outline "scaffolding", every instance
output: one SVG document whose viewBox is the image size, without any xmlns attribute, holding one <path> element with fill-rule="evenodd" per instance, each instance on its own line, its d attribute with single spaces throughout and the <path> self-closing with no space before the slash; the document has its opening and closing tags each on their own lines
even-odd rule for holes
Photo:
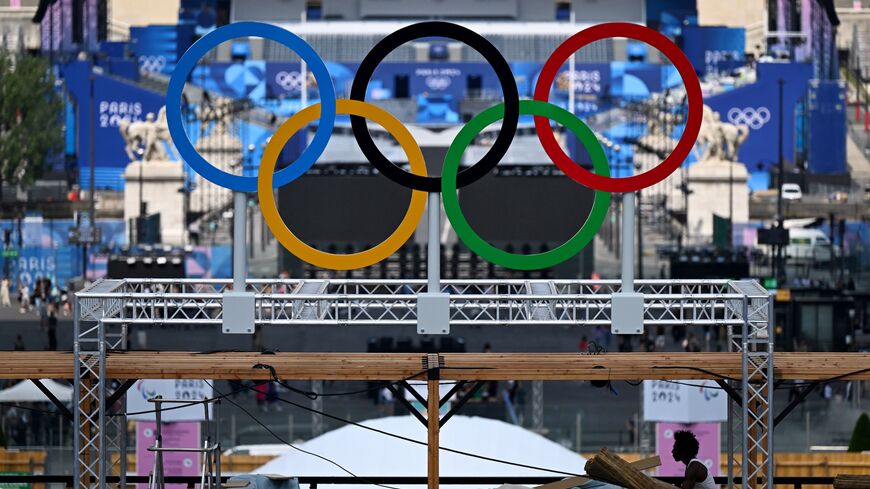
<svg viewBox="0 0 870 489">
<path fill-rule="evenodd" d="M 107 448 L 117 446 L 122 432 L 108 426 L 106 412 L 124 396 L 122 388 L 106 398 L 110 381 L 129 386 L 131 379 L 111 379 L 104 375 L 108 350 L 126 350 L 127 328 L 132 325 L 220 326 L 223 318 L 222 294 L 232 287 L 232 280 L 167 279 L 100 280 L 76 294 L 74 328 L 76 462 L 74 472 L 78 489 L 105 488 L 105 478 L 119 468 L 107 458 Z M 727 327 L 731 352 L 741 353 L 742 377 L 723 384 L 729 391 L 729 476 L 742 475 L 743 487 L 769 487 L 772 480 L 773 328 L 773 301 L 768 291 L 753 281 L 701 280 L 639 280 L 634 283 L 635 291 L 643 294 L 643 326 Z M 449 323 L 525 327 L 551 325 L 578 326 L 611 325 L 611 297 L 621 291 L 620 280 L 447 280 L 440 282 L 441 291 L 449 294 Z M 405 325 L 416 328 L 418 294 L 427 291 L 427 280 L 302 280 L 248 279 L 245 290 L 255 293 L 255 325 Z"/>
</svg>

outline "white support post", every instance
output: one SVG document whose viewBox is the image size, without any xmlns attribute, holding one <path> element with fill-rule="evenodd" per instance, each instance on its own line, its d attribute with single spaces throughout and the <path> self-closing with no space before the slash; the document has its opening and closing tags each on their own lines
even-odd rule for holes
<svg viewBox="0 0 870 489">
<path fill-rule="evenodd" d="M 611 330 L 613 334 L 641 334 L 643 330 L 643 294 L 635 292 L 634 281 L 634 246 L 635 238 L 634 234 L 635 214 L 635 196 L 633 192 L 627 192 L 623 194 L 622 219 L 622 286 L 620 292 L 613 294 L 611 300 Z"/>
<path fill-rule="evenodd" d="M 634 246 L 635 238 L 634 234 L 635 208 L 635 197 L 633 192 L 627 192 L 622 195 L 623 202 L 622 211 L 622 231 L 623 235 L 622 248 L 621 279 L 622 287 L 621 292 L 625 293 L 634 292 Z"/>
<path fill-rule="evenodd" d="M 440 236 L 441 202 L 439 192 L 429 192 L 428 198 L 427 289 L 426 293 L 419 293 L 417 297 L 417 334 L 449 334 L 450 329 L 449 322 L 449 294 L 441 292 L 440 283 Z"/>
<path fill-rule="evenodd" d="M 233 228 L 233 287 L 234 291 L 241 292 L 245 291 L 245 282 L 247 274 L 247 248 L 246 244 L 247 198 L 244 192 L 234 192 L 234 199 Z"/>
<path fill-rule="evenodd" d="M 232 334 L 253 334 L 255 329 L 255 300 L 254 293 L 246 291 L 247 265 L 247 242 L 246 238 L 247 204 L 247 195 L 243 192 L 234 192 L 233 232 L 233 285 L 232 290 L 223 292 L 223 308 L 222 329 L 223 333 Z"/>
</svg>

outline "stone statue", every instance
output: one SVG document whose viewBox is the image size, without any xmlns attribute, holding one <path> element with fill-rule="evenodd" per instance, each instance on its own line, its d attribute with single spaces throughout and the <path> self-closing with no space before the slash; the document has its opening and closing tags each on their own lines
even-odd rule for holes
<svg viewBox="0 0 870 489">
<path fill-rule="evenodd" d="M 125 143 L 125 150 L 131 161 L 168 160 L 168 156 L 163 146 L 163 142 L 171 142 L 164 106 L 159 111 L 157 116 L 149 112 L 144 121 L 138 121 L 130 122 L 124 119 L 118 126 Z"/>
<path fill-rule="evenodd" d="M 718 160 L 736 162 L 739 148 L 749 135 L 749 127 L 743 124 L 739 125 L 721 121 L 719 113 L 714 111 L 710 107 L 704 105 L 702 123 L 696 144 L 696 154 L 698 161 Z"/>
</svg>

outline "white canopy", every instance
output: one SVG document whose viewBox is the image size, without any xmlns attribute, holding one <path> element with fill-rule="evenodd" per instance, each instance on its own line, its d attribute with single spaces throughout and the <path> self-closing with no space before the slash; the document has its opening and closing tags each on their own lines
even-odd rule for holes
<svg viewBox="0 0 870 489">
<path fill-rule="evenodd" d="M 7 389 L 0 391 L 0 402 L 50 402 L 43 392 L 30 380 L 24 380 Z M 56 398 L 62 402 L 71 402 L 73 397 L 73 388 L 50 379 L 42 379 L 41 382 Z"/>
<path fill-rule="evenodd" d="M 576 474 L 584 473 L 585 459 L 578 454 L 542 436 L 523 428 L 500 421 L 477 417 L 453 416 L 440 431 L 440 443 L 442 447 L 468 452 L 492 458 Z M 314 438 L 296 446 L 334 461 L 359 476 L 425 476 L 427 471 L 427 447 L 348 425 Z M 484 460 L 441 450 L 440 456 L 440 476 L 558 476 L 558 474 Z M 345 472 L 328 462 L 298 451 L 290 451 L 253 471 L 260 474 L 277 474 L 289 476 L 348 476 Z M 428 439 L 425 427 L 414 416 L 376 418 L 361 423 L 367 426 L 424 442 Z"/>
</svg>

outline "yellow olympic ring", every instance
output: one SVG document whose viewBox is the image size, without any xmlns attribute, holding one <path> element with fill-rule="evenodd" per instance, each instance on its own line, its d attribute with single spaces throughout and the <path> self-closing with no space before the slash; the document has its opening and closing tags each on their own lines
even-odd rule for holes
<svg viewBox="0 0 870 489">
<path fill-rule="evenodd" d="M 321 104 L 317 103 L 303 109 L 282 124 L 268 142 L 261 159 L 257 189 L 264 220 L 278 241 L 295 256 L 308 263 L 323 268 L 338 270 L 350 270 L 367 267 L 386 259 L 394 253 L 411 237 L 424 213 L 428 193 L 413 189 L 408 210 L 397 229 L 381 243 L 367 250 L 351 254 L 336 254 L 320 251 L 303 242 L 289 230 L 278 211 L 272 188 L 274 170 L 280 153 L 289 139 L 307 124 L 320 118 Z M 336 113 L 364 117 L 378 123 L 396 139 L 407 155 L 412 173 L 422 176 L 427 176 L 425 161 L 420 148 L 406 127 L 397 119 L 386 111 L 366 102 L 345 99 L 337 100 Z"/>
</svg>

